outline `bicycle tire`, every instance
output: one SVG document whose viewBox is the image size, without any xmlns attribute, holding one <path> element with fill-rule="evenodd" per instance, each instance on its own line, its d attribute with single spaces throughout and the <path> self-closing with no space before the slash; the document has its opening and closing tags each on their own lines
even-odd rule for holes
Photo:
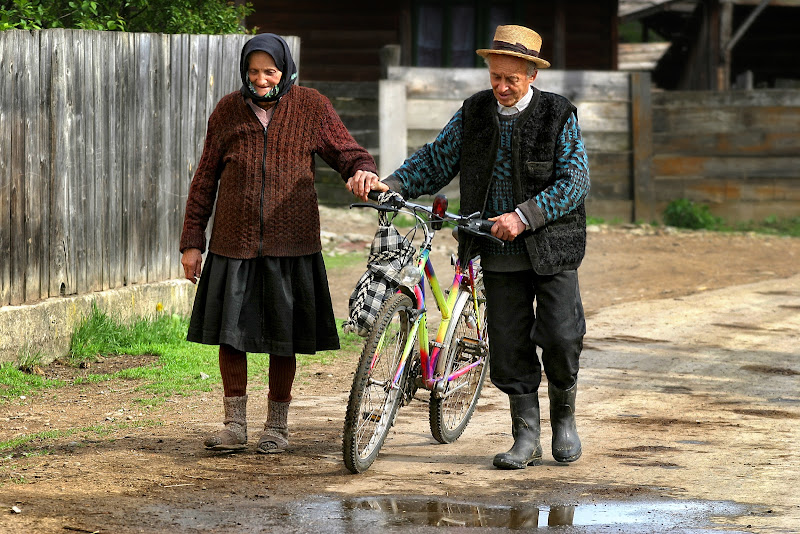
<svg viewBox="0 0 800 534">
<path fill-rule="evenodd" d="M 468 424 L 479 399 L 488 368 L 489 358 L 488 347 L 481 348 L 476 342 L 476 329 L 470 326 L 470 320 L 475 321 L 475 316 L 472 295 L 468 290 L 460 290 L 453 312 L 453 318 L 445 338 L 447 357 L 443 376 L 449 376 L 458 370 L 484 358 L 482 363 L 474 367 L 458 378 L 446 383 L 444 391 L 432 390 L 429 406 L 429 418 L 432 435 L 439 442 L 444 444 L 454 442 L 462 435 Z M 476 282 L 476 290 L 481 317 L 483 321 L 482 330 L 487 341 L 486 330 L 485 300 L 482 276 Z"/>
<path fill-rule="evenodd" d="M 413 309 L 413 303 L 407 295 L 398 293 L 391 296 L 382 306 L 364 346 L 350 392 L 343 434 L 343 456 L 346 467 L 353 473 L 365 472 L 375 460 L 392 426 L 403 395 L 404 385 L 401 380 L 399 389 L 391 389 L 391 385 L 411 327 L 410 313 Z"/>
</svg>

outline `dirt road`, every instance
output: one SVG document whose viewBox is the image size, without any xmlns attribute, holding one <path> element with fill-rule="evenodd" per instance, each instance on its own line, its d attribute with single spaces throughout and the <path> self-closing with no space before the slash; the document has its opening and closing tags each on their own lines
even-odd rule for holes
<svg viewBox="0 0 800 534">
<path fill-rule="evenodd" d="M 41 431 L 128 422 L 128 427 L 100 436 L 78 432 L 59 440 L 56 445 L 15 451 L 0 462 L 0 532 L 285 532 L 432 531 L 435 524 L 494 526 L 497 531 L 571 524 L 574 532 L 705 532 L 715 529 L 743 532 L 797 532 L 800 525 L 800 456 L 800 273 L 800 239 L 627 229 L 593 229 L 581 275 L 588 330 L 579 383 L 578 424 L 585 452 L 578 462 L 564 466 L 551 461 L 546 394 L 542 396 L 544 465 L 515 473 L 491 468 L 491 457 L 512 444 L 507 399 L 488 383 L 472 422 L 459 442 L 437 446 L 428 429 L 426 398 L 421 395 L 401 411 L 394 430 L 373 467 L 363 475 L 350 475 L 341 461 L 341 429 L 356 355 L 300 369 L 290 418 L 292 451 L 283 455 L 211 454 L 199 446 L 204 435 L 219 425 L 222 391 L 172 399 L 161 406 L 147 408 L 133 401 L 142 395 L 130 381 L 66 387 L 0 405 L 2 439 Z M 374 229 L 372 220 L 323 209 L 323 229 L 341 237 L 329 247 L 360 248 Z M 337 317 L 345 314 L 347 296 L 364 266 L 330 271 Z M 254 440 L 267 407 L 263 379 L 251 379 L 249 423 Z"/>
</svg>

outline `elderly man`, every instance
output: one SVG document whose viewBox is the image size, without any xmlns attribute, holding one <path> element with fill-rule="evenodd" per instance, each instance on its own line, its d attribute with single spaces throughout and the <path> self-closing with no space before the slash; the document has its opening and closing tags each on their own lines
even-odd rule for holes
<svg viewBox="0 0 800 534">
<path fill-rule="evenodd" d="M 509 451 L 495 455 L 493 464 L 500 469 L 519 469 L 542 463 L 538 391 L 543 367 L 548 380 L 553 458 L 559 462 L 573 462 L 582 455 L 574 418 L 579 362 L 586 327 L 576 271 L 585 253 L 586 229 L 584 200 L 589 188 L 589 172 L 575 107 L 564 97 L 532 87 L 539 69 L 551 66 L 539 56 L 542 38 L 533 30 L 519 26 L 498 26 L 490 49 L 477 50 L 488 65 L 491 88 L 469 97 L 433 142 L 423 146 L 382 182 L 371 176 L 353 177 L 347 187 L 358 197 L 365 198 L 370 190 L 398 190 L 406 199 L 437 192 L 460 173 L 461 213 L 478 212 L 496 222 L 491 233 L 506 242 L 504 247 L 481 239 L 460 239 L 459 251 L 462 258 L 479 254 L 484 273 L 491 361 L 490 376 L 495 386 L 509 395 L 514 443 Z M 541 365 L 536 349 L 541 348 Z"/>
</svg>

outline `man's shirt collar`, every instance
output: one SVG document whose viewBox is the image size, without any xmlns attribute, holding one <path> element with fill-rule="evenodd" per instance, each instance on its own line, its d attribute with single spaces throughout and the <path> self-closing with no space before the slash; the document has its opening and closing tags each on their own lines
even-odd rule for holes
<svg viewBox="0 0 800 534">
<path fill-rule="evenodd" d="M 502 115 L 513 115 L 521 112 L 527 108 L 530 103 L 532 99 L 533 91 L 532 85 L 527 92 L 515 105 L 508 107 L 504 106 L 498 102 L 497 104 L 498 108 L 498 113 Z"/>
</svg>

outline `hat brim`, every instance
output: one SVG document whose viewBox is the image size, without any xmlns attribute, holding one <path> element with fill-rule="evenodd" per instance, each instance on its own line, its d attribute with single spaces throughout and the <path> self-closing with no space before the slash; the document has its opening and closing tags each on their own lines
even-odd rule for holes
<svg viewBox="0 0 800 534">
<path fill-rule="evenodd" d="M 551 66 L 549 62 L 543 59 L 517 52 L 512 51 L 489 49 L 480 49 L 475 52 L 482 57 L 486 58 L 491 54 L 508 55 L 521 58 L 533 62 L 539 68 L 545 69 Z"/>
</svg>

